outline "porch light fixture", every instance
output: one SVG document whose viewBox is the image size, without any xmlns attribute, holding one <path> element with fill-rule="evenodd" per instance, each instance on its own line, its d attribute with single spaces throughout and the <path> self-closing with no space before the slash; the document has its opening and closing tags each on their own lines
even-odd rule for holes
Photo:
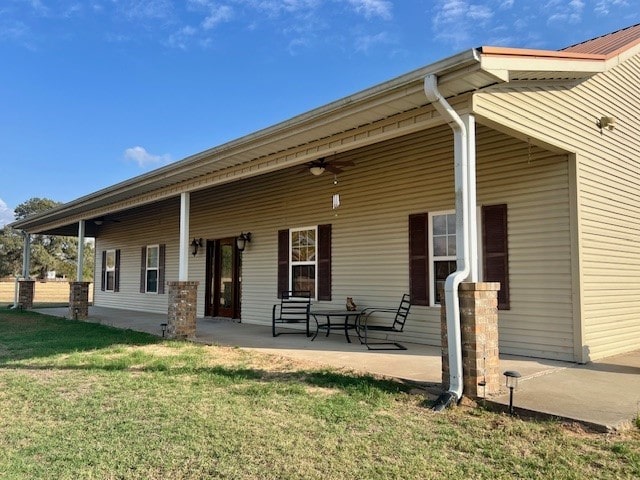
<svg viewBox="0 0 640 480">
<path fill-rule="evenodd" d="M 312 175 L 317 176 L 321 175 L 325 170 L 326 169 L 322 166 L 311 166 L 309 169 L 309 171 Z"/>
<path fill-rule="evenodd" d="M 194 257 L 197 255 L 198 251 L 199 248 L 203 246 L 203 242 L 202 238 L 198 239 L 194 238 L 191 243 L 192 252 L 191 252 Z"/>
<path fill-rule="evenodd" d="M 615 127 L 616 122 L 616 118 L 612 116 L 601 116 L 596 122 L 597 126 L 599 127 L 601 131 L 606 128 L 610 131 L 612 131 Z"/>
<path fill-rule="evenodd" d="M 251 232 L 247 232 L 247 233 L 242 232 L 236 239 L 236 243 L 237 249 L 241 252 L 245 251 L 246 244 L 251 242 Z"/>
<path fill-rule="evenodd" d="M 505 371 L 504 375 L 506 379 L 506 383 L 507 389 L 508 387 L 510 391 L 509 410 L 509 414 L 512 415 L 514 414 L 513 405 L 513 395 L 514 389 L 516 389 L 518 385 L 518 379 L 521 378 L 521 374 L 516 371 Z"/>
</svg>

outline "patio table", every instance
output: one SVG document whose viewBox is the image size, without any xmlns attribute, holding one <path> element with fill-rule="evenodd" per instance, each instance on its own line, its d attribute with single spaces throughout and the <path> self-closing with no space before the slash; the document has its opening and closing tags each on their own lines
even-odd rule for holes
<svg viewBox="0 0 640 480">
<path fill-rule="evenodd" d="M 314 336 L 312 337 L 312 341 L 316 338 L 320 329 L 325 329 L 327 338 L 332 329 L 339 329 L 344 330 L 345 336 L 348 343 L 352 343 L 349 336 L 349 330 L 357 328 L 357 322 L 359 317 L 363 311 L 362 309 L 355 310 L 337 309 L 315 309 L 310 312 L 316 322 L 317 327 Z M 321 322 L 318 317 L 323 318 L 324 316 L 325 322 Z M 349 322 L 350 318 L 353 318 L 353 322 Z M 332 317 L 335 320 L 332 322 Z"/>
</svg>

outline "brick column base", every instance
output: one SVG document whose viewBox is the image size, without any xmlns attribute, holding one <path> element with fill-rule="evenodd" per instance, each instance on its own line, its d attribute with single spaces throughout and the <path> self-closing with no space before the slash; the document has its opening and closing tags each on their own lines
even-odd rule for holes
<svg viewBox="0 0 640 480">
<path fill-rule="evenodd" d="M 28 310 L 33 308 L 34 292 L 35 280 L 19 280 L 18 305 L 19 303 L 20 308 Z"/>
<path fill-rule="evenodd" d="M 459 288 L 464 395 L 474 398 L 484 397 L 498 392 L 500 388 L 498 333 L 497 293 L 500 288 L 500 283 L 462 283 Z M 447 332 L 446 309 L 443 301 L 441 310 L 442 352 L 442 382 L 445 389 L 449 389 L 449 366 Z"/>
<path fill-rule="evenodd" d="M 195 339 L 196 333 L 197 289 L 199 282 L 195 281 L 167 281 L 168 289 L 168 302 L 167 337 L 177 339 Z"/>
<path fill-rule="evenodd" d="M 84 319 L 88 318 L 89 294 L 89 288 L 90 282 L 69 282 L 70 287 L 69 304 L 69 318 L 76 319 Z"/>
</svg>

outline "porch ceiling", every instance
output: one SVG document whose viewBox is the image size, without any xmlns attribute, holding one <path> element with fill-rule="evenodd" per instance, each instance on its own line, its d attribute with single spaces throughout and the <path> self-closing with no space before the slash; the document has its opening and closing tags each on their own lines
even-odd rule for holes
<svg viewBox="0 0 640 480">
<path fill-rule="evenodd" d="M 10 226 L 33 233 L 76 235 L 78 221 L 94 219 L 177 195 L 185 191 L 192 191 L 297 165 L 328 155 L 345 152 L 363 145 L 357 142 L 345 142 L 340 139 L 348 132 L 357 132 L 365 126 L 376 124 L 424 107 L 428 104 L 423 91 L 423 78 L 429 74 L 438 75 L 440 92 L 449 98 L 515 79 L 569 79 L 585 78 L 603 69 L 602 62 L 593 55 L 588 58 L 558 58 L 557 52 L 546 58 L 518 55 L 511 49 L 483 48 L 466 51 L 355 94 L 241 138 L 199 153 L 172 164 L 85 196 L 44 213 L 15 222 Z M 398 128 L 391 134 L 379 127 L 374 134 L 367 132 L 369 143 L 407 134 L 407 129 Z M 412 129 L 427 128 L 441 121 L 436 118 Z M 93 222 L 87 222 L 86 235 L 94 235 Z M 329 139 L 319 147 L 319 139 Z"/>
</svg>

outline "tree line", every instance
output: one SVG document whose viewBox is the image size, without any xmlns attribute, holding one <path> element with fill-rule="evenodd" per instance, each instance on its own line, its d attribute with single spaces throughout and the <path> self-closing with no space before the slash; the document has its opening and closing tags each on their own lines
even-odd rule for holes
<svg viewBox="0 0 640 480">
<path fill-rule="evenodd" d="M 77 269 L 78 237 L 34 234 L 31 238 L 30 269 L 29 273 L 31 277 L 42 279 L 46 278 L 48 272 L 55 271 L 57 277 L 64 277 L 71 281 L 76 279 Z M 0 230 L 0 277 L 18 276 L 22 274 L 24 238 L 22 232 L 6 226 Z M 15 220 L 21 220 L 31 215 L 44 212 L 61 204 L 62 203 L 50 199 L 34 197 L 15 207 Z M 90 281 L 93 277 L 94 246 L 92 241 L 85 241 L 83 272 L 83 280 Z"/>
</svg>

